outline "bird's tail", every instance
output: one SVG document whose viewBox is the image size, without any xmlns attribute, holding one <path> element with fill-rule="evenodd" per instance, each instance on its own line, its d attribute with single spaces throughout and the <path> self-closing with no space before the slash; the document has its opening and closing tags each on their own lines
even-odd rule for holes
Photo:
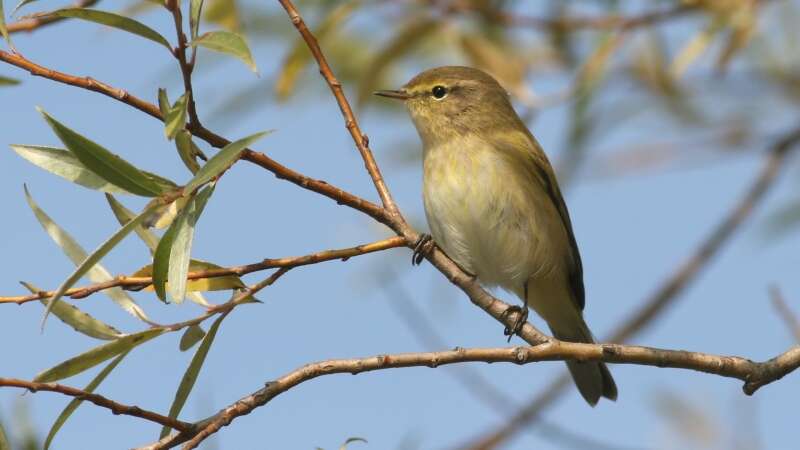
<svg viewBox="0 0 800 450">
<path fill-rule="evenodd" d="M 609 370 L 605 364 L 600 362 L 565 361 L 576 385 L 581 394 L 590 405 L 595 406 L 601 396 L 616 401 L 617 395 L 617 387 Z M 592 335 L 581 315 L 577 313 L 576 318 L 570 326 L 561 323 L 556 326 L 549 324 L 554 337 L 563 341 L 581 343 L 595 343 Z"/>
</svg>

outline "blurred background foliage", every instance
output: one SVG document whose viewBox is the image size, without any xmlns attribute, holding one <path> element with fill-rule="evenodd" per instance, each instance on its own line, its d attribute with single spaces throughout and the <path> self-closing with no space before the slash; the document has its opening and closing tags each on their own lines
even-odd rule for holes
<svg viewBox="0 0 800 450">
<path fill-rule="evenodd" d="M 592 180 L 721 162 L 754 148 L 753 144 L 771 138 L 795 118 L 791 113 L 800 101 L 800 37 L 798 4 L 787 0 L 688 0 L 676 1 L 572 0 L 524 1 L 500 0 L 303 0 L 296 2 L 359 108 L 386 108 L 403 120 L 401 108 L 387 102 L 373 101 L 371 92 L 377 88 L 400 86 L 422 68 L 445 64 L 461 64 L 479 67 L 492 73 L 508 90 L 534 131 L 539 112 L 548 110 L 569 120 L 562 141 L 556 162 L 562 184 L 567 184 L 576 176 Z M 282 45 L 283 56 L 277 70 L 250 84 L 235 87 L 212 111 L 212 118 L 234 117 L 273 102 L 313 101 L 327 88 L 309 80 L 319 75 L 311 55 L 280 9 L 242 0 L 210 0 L 205 9 L 205 21 L 245 34 L 253 43 Z M 800 195 L 773 214 L 765 229 L 772 236 L 800 226 Z M 129 14 L 145 11 L 159 2 L 140 0 L 125 8 Z M 417 164 L 418 152 L 390 151 L 402 163 Z M 629 144 L 621 148 L 605 148 L 604 141 L 624 135 Z M 200 75 L 214 67 L 214 63 L 199 66 Z M 412 140 L 394 143 L 399 147 L 416 145 Z M 657 124 L 657 139 L 653 139 L 653 124 Z"/>
</svg>

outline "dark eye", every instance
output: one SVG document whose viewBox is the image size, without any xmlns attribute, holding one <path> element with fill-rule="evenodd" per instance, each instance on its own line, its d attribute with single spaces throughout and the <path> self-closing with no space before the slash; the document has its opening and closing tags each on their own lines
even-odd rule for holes
<svg viewBox="0 0 800 450">
<path fill-rule="evenodd" d="M 433 86 L 432 91 L 431 90 L 433 96 L 437 99 L 443 99 L 447 94 L 447 90 L 444 86 L 438 85 L 434 87 Z"/>
</svg>

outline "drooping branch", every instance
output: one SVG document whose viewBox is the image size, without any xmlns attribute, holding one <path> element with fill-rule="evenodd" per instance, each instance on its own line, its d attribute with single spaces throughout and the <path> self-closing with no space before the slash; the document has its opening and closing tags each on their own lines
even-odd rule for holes
<svg viewBox="0 0 800 450">
<path fill-rule="evenodd" d="M 204 279 L 234 275 L 241 276 L 255 272 L 273 268 L 289 268 L 335 260 L 346 260 L 352 257 L 399 247 L 406 246 L 405 238 L 393 237 L 387 239 L 342 249 L 327 250 L 302 256 L 288 257 L 273 259 L 265 259 L 257 263 L 224 268 L 188 272 L 187 279 L 192 280 Z M 70 289 L 64 294 L 74 299 L 84 298 L 96 292 L 115 287 L 121 287 L 129 289 L 140 289 L 152 285 L 152 276 L 125 276 L 121 275 L 107 281 Z M 53 296 L 53 291 L 43 291 L 31 295 L 0 297 L 0 303 L 13 303 L 20 304 Z"/>
<path fill-rule="evenodd" d="M 607 344 L 584 344 L 553 341 L 533 347 L 454 349 L 449 351 L 384 355 L 355 359 L 328 360 L 306 365 L 268 383 L 262 388 L 239 400 L 212 416 L 194 424 L 188 432 L 178 432 L 155 444 L 139 449 L 158 450 L 171 448 L 185 442 L 184 450 L 196 448 L 199 443 L 236 419 L 267 403 L 277 396 L 305 382 L 321 376 L 344 373 L 355 374 L 372 371 L 408 367 L 426 367 L 435 368 L 450 364 L 473 362 L 528 364 L 543 361 L 572 360 L 644 365 L 666 368 L 688 369 L 744 381 L 743 391 L 750 395 L 763 386 L 781 378 L 800 367 L 800 346 L 791 349 L 767 361 L 757 362 L 734 356 L 722 356 L 703 353 L 635 346 Z"/>
<path fill-rule="evenodd" d="M 0 387 L 15 387 L 25 389 L 31 392 L 44 391 L 60 393 L 64 395 L 89 402 L 109 410 L 115 415 L 126 415 L 136 417 L 165 426 L 186 432 L 191 432 L 192 424 L 168 417 L 155 412 L 143 409 L 137 406 L 125 405 L 109 399 L 103 396 L 76 388 L 55 383 L 43 383 L 11 378 L 0 378 Z"/>
</svg>

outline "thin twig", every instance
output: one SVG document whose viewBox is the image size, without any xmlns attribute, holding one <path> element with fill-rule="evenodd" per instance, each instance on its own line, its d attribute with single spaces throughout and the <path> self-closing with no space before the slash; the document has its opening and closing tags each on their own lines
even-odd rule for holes
<svg viewBox="0 0 800 450">
<path fill-rule="evenodd" d="M 187 110 L 189 118 L 189 127 L 201 127 L 196 108 L 191 78 L 193 70 L 194 58 L 190 63 L 187 59 L 186 54 L 186 50 L 188 46 L 188 41 L 183 29 L 183 21 L 181 9 L 181 2 L 177 0 L 168 0 L 165 5 L 172 14 L 177 36 L 178 43 L 177 47 L 173 50 L 175 58 L 177 59 L 181 71 L 185 92 L 188 98 Z"/>
<path fill-rule="evenodd" d="M 142 448 L 151 450 L 171 448 L 184 442 L 184 450 L 196 448 L 202 441 L 237 418 L 248 414 L 283 393 L 302 383 L 321 376 L 343 373 L 356 374 L 372 371 L 409 367 L 425 367 L 436 368 L 444 365 L 473 362 L 529 364 L 534 362 L 563 360 L 600 361 L 608 363 L 631 364 L 688 369 L 744 381 L 743 391 L 750 395 L 763 386 L 781 378 L 800 367 L 800 347 L 795 347 L 767 361 L 756 362 L 740 357 L 715 355 L 703 353 L 614 344 L 586 344 L 552 341 L 535 347 L 453 349 L 448 351 L 383 355 L 354 359 L 337 359 L 308 364 L 268 383 L 264 387 L 232 404 L 216 414 L 195 424 L 189 431 L 176 433 L 167 441 Z"/>
<path fill-rule="evenodd" d="M 393 237 L 378 241 L 347 248 L 322 251 L 306 255 L 273 259 L 265 259 L 260 262 L 251 264 L 224 268 L 202 270 L 189 272 L 187 276 L 187 280 L 193 280 L 229 276 L 241 276 L 258 271 L 274 268 L 304 266 L 334 260 L 346 260 L 352 257 L 399 247 L 406 246 L 405 238 Z M 70 289 L 64 294 L 74 299 L 84 298 L 96 292 L 115 287 L 122 287 L 128 289 L 140 289 L 152 285 L 152 277 L 148 276 L 137 277 L 120 275 L 110 280 L 81 287 Z M 0 304 L 5 303 L 22 304 L 28 302 L 51 297 L 54 292 L 50 291 L 42 291 L 31 295 L 0 297 Z"/>
<path fill-rule="evenodd" d="M 691 284 L 730 238 L 752 213 L 756 206 L 763 201 L 768 190 L 773 186 L 785 164 L 789 151 L 800 142 L 800 127 L 787 133 L 768 149 L 767 160 L 758 175 L 733 208 L 717 225 L 687 260 L 678 267 L 634 313 L 617 328 L 606 341 L 611 342 L 625 342 L 645 328 L 662 312 L 677 299 L 682 292 Z M 495 449 L 514 435 L 530 425 L 540 417 L 542 411 L 548 407 L 564 393 L 570 384 L 570 378 L 565 374 L 544 387 L 539 395 L 534 398 L 501 426 L 477 439 L 470 440 L 470 444 L 456 447 L 472 450 L 486 450 Z"/>
<path fill-rule="evenodd" d="M 41 27 L 65 20 L 66 18 L 47 13 L 43 13 L 32 17 L 19 20 L 8 24 L 7 29 L 8 33 L 31 32 Z M 100 1 L 98 0 L 81 0 L 76 2 L 71 6 L 74 8 L 84 8 L 91 7 Z"/>
<path fill-rule="evenodd" d="M 122 404 L 97 394 L 88 392 L 80 389 L 55 383 L 43 383 L 11 378 L 0 378 L 0 387 L 15 387 L 25 389 L 31 392 L 44 391 L 55 392 L 78 399 L 90 402 L 98 406 L 108 409 L 115 415 L 125 415 L 137 417 L 152 422 L 186 432 L 191 432 L 193 425 L 189 423 L 168 417 L 139 407 Z"/>
<path fill-rule="evenodd" d="M 332 70 L 321 50 L 317 41 L 290 0 L 278 0 L 286 11 L 295 27 L 301 35 L 318 64 L 321 74 L 325 80 L 334 96 L 344 118 L 346 127 L 363 159 L 366 169 L 372 180 L 384 206 L 393 216 L 400 217 L 400 213 L 384 181 L 379 168 L 369 147 L 369 141 L 367 135 L 362 132 L 354 115 L 351 107 L 343 92 L 341 84 L 334 75 Z"/>
</svg>

